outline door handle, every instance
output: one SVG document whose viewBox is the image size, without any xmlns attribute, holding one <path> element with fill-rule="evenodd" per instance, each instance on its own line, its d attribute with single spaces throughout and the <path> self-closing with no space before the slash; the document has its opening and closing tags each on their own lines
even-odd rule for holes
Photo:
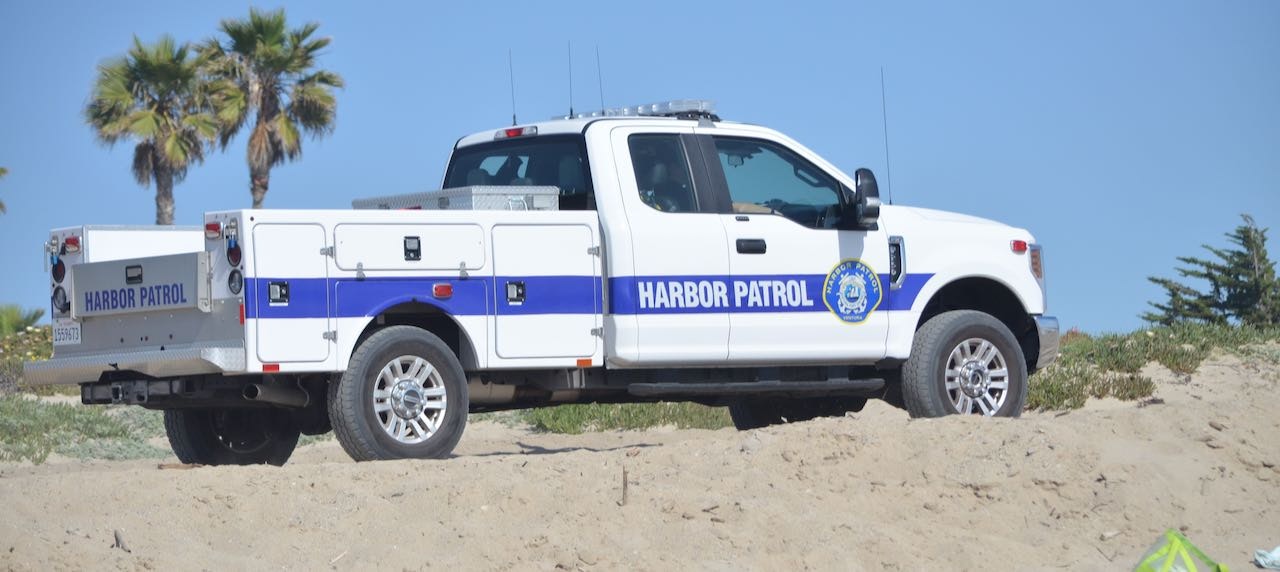
<svg viewBox="0 0 1280 572">
<path fill-rule="evenodd" d="M 736 239 L 737 252 L 744 254 L 762 254 L 766 253 L 767 247 L 765 239 Z"/>
</svg>

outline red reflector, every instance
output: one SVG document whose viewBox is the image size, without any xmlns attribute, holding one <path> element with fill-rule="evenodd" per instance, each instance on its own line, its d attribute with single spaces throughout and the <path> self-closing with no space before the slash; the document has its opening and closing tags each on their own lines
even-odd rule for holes
<svg viewBox="0 0 1280 572">
<path fill-rule="evenodd" d="M 1014 253 L 1021 254 L 1027 252 L 1028 248 L 1028 242 L 1021 240 L 1012 240 L 1011 243 L 1011 248 Z"/>
<path fill-rule="evenodd" d="M 205 223 L 205 227 L 206 239 L 213 240 L 220 238 L 222 229 L 221 223 L 216 221 L 214 222 Z"/>
<path fill-rule="evenodd" d="M 280 371 L 280 364 L 263 364 L 263 372 L 276 372 Z"/>
<path fill-rule="evenodd" d="M 72 253 L 79 252 L 81 248 L 80 237 L 75 236 L 71 236 L 63 239 L 63 244 L 67 253 Z"/>
<path fill-rule="evenodd" d="M 445 283 L 438 284 L 434 284 L 432 290 L 433 296 L 437 298 L 450 298 L 453 294 L 453 288 L 451 284 Z"/>
<path fill-rule="evenodd" d="M 245 307 L 242 302 L 239 306 L 239 323 L 243 325 L 245 322 Z"/>
<path fill-rule="evenodd" d="M 592 367 L 592 360 L 589 358 L 581 358 L 583 359 L 578 359 L 576 363 L 577 367 L 582 368 Z"/>
</svg>

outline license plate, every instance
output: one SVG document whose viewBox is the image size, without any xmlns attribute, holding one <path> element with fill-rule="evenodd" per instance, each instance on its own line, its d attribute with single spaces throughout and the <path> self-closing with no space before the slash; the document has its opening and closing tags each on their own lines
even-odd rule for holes
<svg viewBox="0 0 1280 572">
<path fill-rule="evenodd" d="M 73 320 L 65 318 L 59 318 L 54 320 L 52 331 L 54 346 L 77 345 L 81 343 L 81 324 Z"/>
</svg>

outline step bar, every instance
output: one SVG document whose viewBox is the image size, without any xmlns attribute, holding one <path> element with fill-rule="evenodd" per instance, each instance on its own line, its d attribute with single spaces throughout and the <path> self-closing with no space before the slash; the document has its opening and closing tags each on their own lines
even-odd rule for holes
<svg viewBox="0 0 1280 572">
<path fill-rule="evenodd" d="M 769 394 L 803 395 L 808 396 L 855 393 L 870 393 L 883 389 L 886 380 L 879 378 L 850 380 L 804 381 L 727 382 L 723 383 L 636 383 L 628 386 L 628 393 L 636 397 L 695 396 L 737 396 Z"/>
</svg>

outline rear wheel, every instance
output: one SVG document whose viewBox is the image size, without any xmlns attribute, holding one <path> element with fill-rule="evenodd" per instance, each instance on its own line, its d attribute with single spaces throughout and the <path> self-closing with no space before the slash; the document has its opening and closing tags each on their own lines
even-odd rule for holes
<svg viewBox="0 0 1280 572">
<path fill-rule="evenodd" d="M 902 368 L 902 396 L 909 413 L 914 417 L 937 417 L 954 414 L 975 414 L 987 416 L 1018 417 L 1025 405 L 1028 377 L 1024 355 L 1014 336 L 1004 324 L 988 314 L 967 310 L 942 313 L 932 318 L 917 330 L 910 357 Z"/>
<path fill-rule="evenodd" d="M 164 424 L 172 449 L 181 462 L 208 465 L 241 465 L 260 464 L 283 465 L 290 457 L 299 440 L 299 430 L 291 425 L 287 412 L 274 409 L 190 409 L 168 410 L 164 411 Z"/>
<path fill-rule="evenodd" d="M 754 429 L 777 424 L 805 421 L 820 417 L 839 417 L 848 412 L 861 411 L 865 405 L 867 398 L 857 397 L 790 398 L 761 398 L 757 397 L 738 400 L 729 405 L 729 412 L 736 428 L 740 430 Z"/>
<path fill-rule="evenodd" d="M 469 405 L 465 374 L 456 356 L 440 338 L 425 330 L 410 326 L 393 326 L 379 330 L 363 342 L 353 355 L 343 376 L 329 387 L 329 413 L 335 434 L 346 452 L 357 461 L 415 458 L 444 458 L 449 456 L 459 440 L 464 429 Z"/>
</svg>

